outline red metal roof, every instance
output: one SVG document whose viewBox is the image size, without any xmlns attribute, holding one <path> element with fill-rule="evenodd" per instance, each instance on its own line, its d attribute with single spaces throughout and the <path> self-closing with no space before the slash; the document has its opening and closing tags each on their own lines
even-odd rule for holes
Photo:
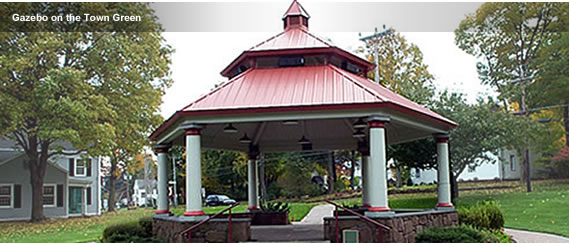
<svg viewBox="0 0 569 243">
<path fill-rule="evenodd" d="M 290 28 L 252 47 L 248 50 L 244 52 L 227 66 L 221 73 L 224 76 L 229 77 L 230 70 L 243 61 L 246 57 L 268 55 L 281 55 L 288 54 L 284 52 L 298 52 L 313 51 L 321 53 L 335 53 L 362 66 L 367 67 L 367 69 L 371 69 L 375 67 L 375 65 L 367 60 L 357 56 L 349 52 L 337 47 L 333 44 L 313 34 L 302 28 Z"/>
<path fill-rule="evenodd" d="M 288 16 L 296 16 L 300 15 L 306 17 L 306 18 L 310 18 L 310 16 L 308 14 L 300 4 L 295 0 L 294 0 L 286 12 L 283 16 L 283 19 L 287 17 Z"/>
<path fill-rule="evenodd" d="M 334 45 L 324 40 L 301 28 L 290 28 L 260 43 L 249 49 L 249 51 L 265 51 L 270 50 L 293 49 L 321 48 L 329 48 L 334 47 Z"/>
<path fill-rule="evenodd" d="M 253 67 L 230 79 L 228 83 L 205 95 L 177 112 L 158 128 L 150 137 L 153 139 L 183 116 L 203 115 L 242 114 L 261 112 L 288 112 L 292 111 L 367 108 L 385 108 L 406 113 L 416 117 L 433 121 L 451 128 L 457 127 L 455 123 L 403 97 L 376 83 L 332 65 L 290 67 L 258 68 Z M 363 67 L 365 71 L 372 69 L 374 65 L 368 61 L 341 49 L 308 32 L 305 28 L 286 28 L 285 31 L 259 44 L 244 52 L 226 68 L 222 71 L 222 75 L 229 77 L 232 69 L 238 64 L 253 58 L 261 56 L 278 56 L 296 54 L 333 54 L 354 62 Z M 304 9 L 295 0 L 285 15 L 308 15 Z"/>
<path fill-rule="evenodd" d="M 213 111 L 245 109 L 288 107 L 304 107 L 311 106 L 380 103 L 391 103 L 420 113 L 453 126 L 455 123 L 403 97 L 374 82 L 331 65 L 323 65 L 319 66 L 310 66 L 279 68 L 251 69 L 237 76 L 224 85 L 204 96 L 182 109 L 183 112 L 202 111 L 208 110 Z"/>
</svg>

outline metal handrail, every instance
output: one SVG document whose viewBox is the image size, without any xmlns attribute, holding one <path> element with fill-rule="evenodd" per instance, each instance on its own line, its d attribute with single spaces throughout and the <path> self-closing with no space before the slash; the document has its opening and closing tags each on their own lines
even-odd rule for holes
<svg viewBox="0 0 569 243">
<path fill-rule="evenodd" d="M 179 233 L 181 235 L 188 233 L 188 242 L 191 243 L 191 231 L 204 224 L 208 222 L 212 219 L 217 217 L 227 211 L 230 211 L 228 219 L 229 220 L 228 231 L 228 242 L 232 242 L 232 229 L 231 225 L 232 221 L 231 209 L 239 205 L 240 203 L 241 202 L 236 202 L 230 206 L 214 214 L 194 225 Z"/>
<path fill-rule="evenodd" d="M 336 207 L 335 212 L 335 223 L 336 243 L 339 243 L 339 234 L 338 213 L 338 208 L 340 208 L 352 214 L 357 216 L 365 221 L 373 224 L 378 227 L 379 238 L 379 242 L 382 243 L 383 241 L 383 233 L 382 229 L 386 230 L 387 231 L 391 230 L 391 228 L 374 220 L 373 220 L 366 216 L 347 208 L 329 200 L 323 200 L 326 202 L 335 206 Z"/>
</svg>

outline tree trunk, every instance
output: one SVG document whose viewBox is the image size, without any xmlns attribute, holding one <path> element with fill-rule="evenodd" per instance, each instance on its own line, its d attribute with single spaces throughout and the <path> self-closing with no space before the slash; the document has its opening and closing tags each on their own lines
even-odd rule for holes
<svg viewBox="0 0 569 243">
<path fill-rule="evenodd" d="M 32 204 L 31 221 L 36 222 L 40 221 L 44 219 L 43 204 L 43 184 L 47 163 L 49 143 L 43 142 L 41 144 L 41 150 L 38 154 L 38 139 L 35 137 L 30 137 L 29 141 L 30 147 L 28 154 L 28 160 L 30 171 L 30 181 L 32 189 Z"/>
<path fill-rule="evenodd" d="M 567 102 L 568 104 L 569 102 L 566 101 L 565 103 L 566 105 L 564 109 L 563 107 L 563 124 L 565 128 L 565 144 L 568 148 L 569 146 L 569 106 L 567 106 Z"/>
<path fill-rule="evenodd" d="M 29 160 L 31 176 L 31 181 L 30 181 L 32 189 L 32 208 L 31 221 L 34 222 L 40 221 L 44 219 L 43 204 L 43 183 L 45 172 L 45 167 L 41 168 L 42 162 L 37 158 L 33 159 L 33 158 Z"/>
<path fill-rule="evenodd" d="M 259 176 L 260 196 L 262 200 L 266 200 L 267 199 L 266 196 L 267 192 L 266 192 L 265 173 L 264 158 L 264 154 L 262 153 L 260 153 L 259 166 Z"/>
<path fill-rule="evenodd" d="M 335 174 L 334 159 L 333 152 L 331 152 L 329 153 L 328 164 L 328 172 L 329 176 L 328 181 L 328 194 L 333 193 L 334 191 L 334 185 L 336 178 Z"/>
<path fill-rule="evenodd" d="M 458 177 L 457 175 L 456 177 L 452 171 L 450 172 L 450 176 L 451 196 L 451 200 L 454 204 L 455 200 L 459 197 L 459 191 L 457 179 Z"/>
<path fill-rule="evenodd" d="M 116 183 L 115 172 L 117 169 L 117 162 L 116 158 L 111 158 L 111 167 L 109 179 L 110 188 L 109 189 L 108 212 L 109 211 L 110 212 L 115 211 L 116 195 Z"/>
</svg>

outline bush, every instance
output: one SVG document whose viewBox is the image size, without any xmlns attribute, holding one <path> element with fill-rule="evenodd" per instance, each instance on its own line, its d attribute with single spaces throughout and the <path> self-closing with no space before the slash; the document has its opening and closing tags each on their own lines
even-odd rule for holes
<svg viewBox="0 0 569 243">
<path fill-rule="evenodd" d="M 483 242 L 488 243 L 500 243 L 500 240 L 494 236 L 490 234 L 485 233 L 478 230 L 469 226 L 461 225 L 462 226 L 448 227 L 442 227 L 430 228 L 418 233 L 415 237 L 415 243 L 454 243 L 458 242 L 463 243 L 479 243 Z"/>
<path fill-rule="evenodd" d="M 161 241 L 152 238 L 152 217 L 145 217 L 136 222 L 131 222 L 113 225 L 107 227 L 103 232 L 102 242 L 159 242 Z"/>
<path fill-rule="evenodd" d="M 504 219 L 503 214 L 499 206 L 496 202 L 492 201 L 484 201 L 473 206 L 466 208 L 462 208 L 458 210 L 459 222 L 462 224 L 467 224 L 479 229 L 489 229 L 487 230 L 501 229 L 504 225 Z"/>
</svg>

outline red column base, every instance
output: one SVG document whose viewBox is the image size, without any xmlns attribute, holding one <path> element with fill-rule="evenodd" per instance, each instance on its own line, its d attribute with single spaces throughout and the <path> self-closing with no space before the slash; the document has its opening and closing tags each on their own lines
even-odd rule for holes
<svg viewBox="0 0 569 243">
<path fill-rule="evenodd" d="M 363 206 L 361 207 L 366 207 L 370 208 L 372 206 L 370 204 L 366 203 L 361 205 Z"/>
<path fill-rule="evenodd" d="M 170 213 L 169 210 L 157 210 L 156 209 L 155 214 L 169 214 Z"/>
<path fill-rule="evenodd" d="M 455 206 L 451 203 L 438 203 L 437 202 L 436 207 L 453 207 Z"/>
<path fill-rule="evenodd" d="M 248 206 L 248 208 L 246 209 L 251 210 L 259 210 L 259 207 L 255 206 Z"/>
<path fill-rule="evenodd" d="M 385 212 L 390 211 L 392 210 L 388 207 L 369 207 L 368 211 L 373 212 Z"/>
<path fill-rule="evenodd" d="M 182 215 L 187 216 L 201 216 L 205 214 L 203 211 L 192 211 L 188 212 L 184 212 L 184 214 Z"/>
</svg>

